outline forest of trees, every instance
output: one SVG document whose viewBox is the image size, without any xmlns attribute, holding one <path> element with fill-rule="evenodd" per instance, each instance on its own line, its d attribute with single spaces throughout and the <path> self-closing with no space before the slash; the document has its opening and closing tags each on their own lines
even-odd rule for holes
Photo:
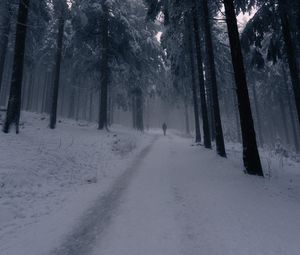
<svg viewBox="0 0 300 255">
<path fill-rule="evenodd" d="M 218 155 L 226 158 L 226 142 L 237 142 L 242 144 L 245 173 L 263 176 L 263 172 L 258 148 L 280 146 L 295 155 L 300 152 L 300 17 L 300 0 L 266 0 L 61 0 L 0 0 L 0 110 L 7 113 L 1 123 L 3 132 L 8 133 L 14 125 L 18 134 L 21 110 L 49 114 L 49 128 L 57 129 L 57 116 L 78 120 L 97 121 L 99 129 L 108 129 L 114 121 L 114 110 L 131 111 L 133 128 L 143 131 L 146 108 L 151 108 L 150 100 L 157 97 L 173 106 L 182 108 L 185 116 L 178 116 L 186 125 L 186 133 L 190 132 L 189 112 L 193 112 L 195 142 L 203 144 L 206 149 L 216 148 Z"/>
</svg>

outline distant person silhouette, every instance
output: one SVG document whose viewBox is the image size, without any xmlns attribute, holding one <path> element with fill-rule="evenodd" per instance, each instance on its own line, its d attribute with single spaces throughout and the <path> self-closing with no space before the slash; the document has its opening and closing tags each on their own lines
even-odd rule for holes
<svg viewBox="0 0 300 255">
<path fill-rule="evenodd" d="M 167 127 L 166 123 L 163 123 L 162 127 L 164 135 L 165 137 L 166 135 Z"/>
</svg>

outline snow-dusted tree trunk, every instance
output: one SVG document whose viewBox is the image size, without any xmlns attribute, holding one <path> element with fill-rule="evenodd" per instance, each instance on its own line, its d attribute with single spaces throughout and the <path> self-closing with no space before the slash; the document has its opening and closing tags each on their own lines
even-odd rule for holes
<svg viewBox="0 0 300 255">
<path fill-rule="evenodd" d="M 224 141 L 222 124 L 221 120 L 220 111 L 218 91 L 217 80 L 216 75 L 216 71 L 213 46 L 211 31 L 210 16 L 207 0 L 203 0 L 202 3 L 204 28 L 205 36 L 205 42 L 206 50 L 208 61 L 207 61 L 209 73 L 208 72 L 211 87 L 211 91 L 213 110 L 214 121 L 215 135 L 217 151 L 218 154 L 223 157 L 226 157 L 225 145 Z"/>
<path fill-rule="evenodd" d="M 69 104 L 68 118 L 74 118 L 75 112 L 75 100 L 76 92 L 74 87 L 71 87 L 70 101 Z"/>
<path fill-rule="evenodd" d="M 249 94 L 247 86 L 246 76 L 244 66 L 242 52 L 238 29 L 237 22 L 233 0 L 224 0 L 225 11 L 230 45 L 236 85 L 236 89 L 238 101 L 242 135 L 243 145 L 243 158 L 245 170 L 248 174 L 263 176 L 263 173 L 260 159 L 258 151 L 256 138 L 253 120 L 250 103 Z"/>
<path fill-rule="evenodd" d="M 138 128 L 137 127 L 137 123 L 136 110 L 137 106 L 136 105 L 136 101 L 134 93 L 132 93 L 132 97 L 131 101 L 132 100 L 131 104 L 132 118 L 132 124 L 134 129 Z"/>
<path fill-rule="evenodd" d="M 213 109 L 212 96 L 212 90 L 211 86 L 210 81 L 209 79 L 205 79 L 205 85 L 207 97 L 207 102 L 209 117 L 210 132 L 211 136 L 211 141 L 215 141 L 215 125 Z M 204 55 L 205 64 L 204 69 L 206 74 L 210 73 L 209 72 L 208 67 L 208 63 L 207 65 L 208 59 L 207 54 Z"/>
<path fill-rule="evenodd" d="M 101 63 L 100 69 L 101 75 L 101 85 L 100 102 L 99 121 L 98 125 L 98 129 L 102 129 L 107 128 L 108 114 L 108 94 L 109 72 L 109 19 L 109 12 L 108 8 L 105 2 L 102 6 L 103 11 L 101 19 L 101 27 L 100 32 L 101 30 L 101 50 L 102 48 Z"/>
<path fill-rule="evenodd" d="M 188 134 L 189 136 L 190 132 L 190 128 L 189 117 L 188 104 L 188 100 L 186 95 L 184 98 L 184 107 L 185 123 L 185 130 L 186 134 Z"/>
<path fill-rule="evenodd" d="M 16 31 L 16 35 L 14 53 L 13 68 L 12 75 L 10 92 L 5 122 L 3 128 L 3 132 L 8 133 L 13 122 L 16 126 L 16 133 L 19 133 L 19 124 L 21 105 L 22 84 L 23 78 L 24 57 L 25 53 L 25 45 L 27 29 L 27 24 L 29 8 L 30 0 L 20 0 L 19 5 L 17 22 Z"/>
<path fill-rule="evenodd" d="M 143 131 L 144 129 L 144 109 L 143 96 L 143 92 L 141 88 L 137 87 L 133 89 L 131 93 L 132 95 L 132 114 L 133 128 L 139 130 L 139 131 Z"/>
<path fill-rule="evenodd" d="M 206 97 L 205 90 L 204 80 L 203 67 L 203 63 L 201 49 L 200 35 L 199 33 L 198 14 L 195 0 L 194 1 L 194 7 L 195 7 L 192 11 L 192 20 L 194 36 L 196 52 L 197 65 L 198 71 L 198 79 L 200 92 L 202 120 L 203 120 L 203 136 L 204 144 L 205 148 L 207 148 L 211 149 L 211 140 L 209 126 Z"/>
<path fill-rule="evenodd" d="M 49 127 L 52 129 L 55 129 L 57 120 L 57 110 L 58 98 L 60 79 L 61 64 L 62 54 L 63 40 L 64 30 L 65 20 L 64 13 L 62 8 L 61 7 L 59 11 L 58 28 L 57 40 L 56 43 L 57 43 L 56 48 L 55 65 L 54 70 L 54 79 L 52 91 L 52 97 L 50 115 L 50 123 Z"/>
<path fill-rule="evenodd" d="M 1 92 L 1 88 L 4 70 L 5 61 L 8 44 L 9 33 L 10 29 L 10 23 L 9 2 L 6 0 L 1 0 L 0 7 L 0 94 Z"/>
<path fill-rule="evenodd" d="M 144 130 L 143 106 L 143 94 L 141 88 L 138 88 L 136 92 L 136 103 L 137 109 L 136 107 L 137 112 L 136 114 L 137 120 L 136 122 L 137 126 L 137 130 L 142 131 Z"/>
<path fill-rule="evenodd" d="M 192 86 L 193 104 L 194 108 L 195 128 L 195 142 L 200 144 L 201 140 L 200 124 L 199 119 L 199 111 L 198 100 L 196 82 L 196 77 L 194 50 L 192 28 L 189 26 L 193 24 L 186 18 L 186 25 L 187 29 L 186 33 L 188 38 L 187 37 L 188 42 L 187 46 L 189 49 L 189 53 L 188 51 L 190 61 L 191 79 Z"/>
</svg>

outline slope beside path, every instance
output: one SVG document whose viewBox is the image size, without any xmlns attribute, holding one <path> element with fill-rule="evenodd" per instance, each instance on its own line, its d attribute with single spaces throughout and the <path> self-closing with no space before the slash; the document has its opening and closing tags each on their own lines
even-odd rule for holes
<svg viewBox="0 0 300 255">
<path fill-rule="evenodd" d="M 59 122 L 56 130 L 49 130 L 48 125 L 48 119 L 42 115 L 22 112 L 22 128 L 19 136 L 13 133 L 7 134 L 0 133 L 0 255 L 6 255 L 41 254 L 50 250 L 60 244 L 62 239 L 76 223 L 82 214 L 98 199 L 99 195 L 104 194 L 135 158 L 153 139 L 152 135 L 142 134 L 125 127 L 114 126 L 111 132 L 99 131 L 94 123 L 78 122 L 63 119 Z"/>
</svg>

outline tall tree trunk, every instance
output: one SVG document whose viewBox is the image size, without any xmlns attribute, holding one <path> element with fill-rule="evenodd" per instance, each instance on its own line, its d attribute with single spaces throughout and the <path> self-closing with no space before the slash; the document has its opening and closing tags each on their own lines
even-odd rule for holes
<svg viewBox="0 0 300 255">
<path fill-rule="evenodd" d="M 109 128 L 111 125 L 111 117 L 110 119 L 111 115 L 111 92 L 109 87 L 108 89 L 108 100 L 107 107 L 108 105 L 107 114 L 107 124 Z"/>
<path fill-rule="evenodd" d="M 194 47 L 192 39 L 192 31 L 187 31 L 188 35 L 188 42 L 190 63 L 191 75 L 192 86 L 193 102 L 194 109 L 195 125 L 195 142 L 200 144 L 201 140 L 200 124 L 199 119 L 199 110 L 197 93 L 196 80 L 195 66 L 194 51 L 193 49 Z"/>
<path fill-rule="evenodd" d="M 215 123 L 214 119 L 212 94 L 212 88 L 210 80 L 208 77 L 209 72 L 208 57 L 206 53 L 204 56 L 205 65 L 204 63 L 205 81 L 205 86 L 207 97 L 207 103 L 209 118 L 209 122 L 211 138 L 211 141 L 215 141 Z"/>
<path fill-rule="evenodd" d="M 294 97 L 295 95 L 296 110 L 297 108 L 299 127 L 300 125 L 300 80 L 299 76 L 296 51 L 293 44 L 290 28 L 289 19 L 288 19 L 286 7 L 287 3 L 283 0 L 279 0 L 279 7 L 281 23 L 282 27 L 283 39 L 284 39 L 287 56 L 291 79 L 293 87 Z M 299 129 L 298 132 L 299 134 Z"/>
<path fill-rule="evenodd" d="M 192 20 L 195 43 L 196 53 L 198 72 L 199 80 L 198 78 L 199 83 L 200 93 L 201 104 L 201 108 L 203 124 L 203 136 L 204 144 L 205 148 L 207 148 L 211 149 L 211 140 L 209 126 L 206 97 L 205 92 L 204 80 L 203 69 L 203 65 L 201 49 L 200 35 L 199 34 L 198 15 L 197 8 L 193 8 L 195 9 L 192 12 Z M 194 2 L 194 3 L 196 7 L 196 3 Z"/>
<path fill-rule="evenodd" d="M 29 75 L 28 73 L 29 77 L 27 83 L 28 83 L 27 86 L 27 90 L 25 110 L 27 111 L 31 110 L 32 103 L 31 103 L 33 95 L 32 96 L 33 92 L 33 88 L 34 76 L 34 69 L 35 68 L 31 67 L 29 69 Z"/>
<path fill-rule="evenodd" d="M 300 1 L 297 1 L 296 10 L 296 15 L 297 13 L 296 20 L 295 24 L 298 24 L 298 26 L 296 26 L 297 32 L 297 36 L 296 38 L 298 39 L 296 39 L 298 42 L 298 66 L 299 68 L 300 60 L 300 44 L 299 46 L 300 38 L 300 25 L 299 27 L 300 21 Z"/>
<path fill-rule="evenodd" d="M 16 133 L 19 133 L 19 124 L 21 105 L 21 97 L 22 89 L 23 73 L 24 61 L 25 49 L 25 45 L 27 29 L 27 25 L 29 6 L 30 0 L 20 0 L 18 14 L 16 32 L 15 46 L 14 55 L 13 69 L 12 74 L 11 85 L 6 117 L 5 122 L 3 128 L 3 132 L 8 133 L 13 122 L 16 126 Z"/>
<path fill-rule="evenodd" d="M 100 69 L 101 75 L 101 83 L 100 104 L 99 121 L 98 125 L 98 129 L 102 129 L 107 128 L 107 124 L 108 117 L 107 119 L 108 111 L 108 94 L 109 72 L 109 52 L 108 54 L 109 46 L 109 17 L 108 8 L 105 3 L 102 5 L 103 11 L 103 15 L 101 19 L 101 46 L 102 50 L 101 63 Z"/>
<path fill-rule="evenodd" d="M 244 68 L 243 58 L 242 53 L 236 17 L 233 0 L 224 0 L 226 19 L 231 50 L 232 62 L 234 70 L 236 85 L 236 89 L 238 101 L 240 117 L 243 145 L 243 158 L 245 170 L 248 174 L 263 176 L 263 173 L 260 159 L 258 151 L 256 138 L 250 103 L 249 95 L 247 85 L 246 76 Z"/>
<path fill-rule="evenodd" d="M 137 106 L 136 110 L 137 110 L 136 114 L 136 118 L 137 130 L 142 131 L 144 131 L 143 111 L 143 97 L 142 90 L 139 88 L 137 88 L 136 95 L 136 106 Z"/>
<path fill-rule="evenodd" d="M 90 91 L 90 98 L 89 102 L 90 100 L 89 111 L 89 121 L 91 122 L 93 119 L 93 95 L 94 95 L 92 91 Z"/>
<path fill-rule="evenodd" d="M 254 81 L 253 83 L 252 90 L 254 103 L 255 113 L 257 120 L 257 126 L 259 141 L 261 146 L 263 147 L 264 143 L 264 141 L 262 133 L 262 124 L 260 114 L 258 102 L 257 98 L 256 85 Z"/>
<path fill-rule="evenodd" d="M 207 0 L 202 1 L 203 7 L 202 5 L 204 17 L 205 43 L 208 61 L 207 61 L 209 73 L 209 77 L 211 85 L 212 99 L 214 117 L 215 133 L 217 152 L 221 157 L 226 157 L 225 145 L 224 140 L 220 111 L 218 93 L 218 88 L 217 84 L 216 71 L 214 59 L 214 54 L 212 37 L 211 32 L 210 15 L 208 7 L 208 3 Z"/>
<path fill-rule="evenodd" d="M 90 103 L 89 101 L 90 97 L 89 95 L 89 91 L 85 91 L 85 101 L 86 99 L 85 106 L 85 110 L 84 108 L 85 112 L 84 110 L 85 120 L 88 121 L 89 121 L 89 107 Z"/>
<path fill-rule="evenodd" d="M 4 71 L 5 61 L 9 38 L 10 24 L 10 20 L 9 5 L 8 1 L 5 1 L 1 0 L 3 1 L 0 5 L 0 15 L 3 17 L 0 17 L 0 93 L 1 95 L 1 90 Z"/>
<path fill-rule="evenodd" d="M 73 119 L 75 114 L 75 95 L 76 97 L 75 88 L 73 87 L 71 87 L 71 91 L 70 100 L 69 107 L 68 118 Z"/>
<path fill-rule="evenodd" d="M 114 123 L 114 104 L 111 98 L 110 103 L 110 114 L 109 112 L 110 125 L 113 125 Z"/>
<path fill-rule="evenodd" d="M 134 92 L 132 94 L 132 120 L 133 128 L 136 129 L 137 127 L 137 119 L 136 114 L 137 116 L 136 111 L 137 113 L 136 107 L 137 109 L 136 102 L 136 96 Z"/>
<path fill-rule="evenodd" d="M 188 107 L 187 98 L 185 95 L 184 100 L 184 107 L 185 123 L 185 130 L 187 135 L 191 134 L 190 133 L 189 118 L 189 114 Z"/>
<path fill-rule="evenodd" d="M 216 139 L 215 123 L 214 116 L 213 104 L 211 88 L 210 84 L 207 78 L 207 92 L 208 104 L 209 108 L 210 118 L 211 140 L 212 141 L 214 142 Z"/>
<path fill-rule="evenodd" d="M 78 121 L 79 119 L 80 112 L 81 102 L 81 98 L 80 94 L 81 96 L 80 90 L 78 87 L 76 90 L 76 107 L 75 116 L 75 120 Z M 81 85 L 81 82 L 80 83 Z"/>
<path fill-rule="evenodd" d="M 64 29 L 65 21 L 62 9 L 61 12 L 58 22 L 58 27 L 57 44 L 55 61 L 54 74 L 54 81 L 53 85 L 52 98 L 50 116 L 50 123 L 49 127 L 52 129 L 55 129 L 57 120 L 57 116 L 58 98 L 59 89 L 60 77 L 61 66 L 62 52 L 63 41 Z"/>
</svg>

